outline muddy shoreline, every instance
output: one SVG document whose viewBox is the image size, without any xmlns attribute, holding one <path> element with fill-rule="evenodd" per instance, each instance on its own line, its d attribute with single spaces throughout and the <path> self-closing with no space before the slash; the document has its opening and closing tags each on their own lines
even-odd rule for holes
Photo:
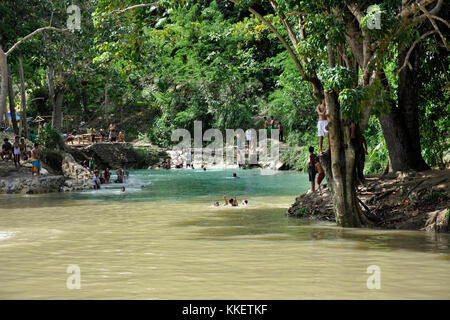
<svg viewBox="0 0 450 320">
<path fill-rule="evenodd" d="M 450 203 L 450 170 L 431 170 L 422 172 L 399 173 L 386 175 L 367 175 L 365 184 L 359 187 L 358 197 L 362 203 L 362 212 L 371 223 L 365 227 L 385 229 L 420 230 L 435 232 L 450 232 L 448 219 Z M 286 212 L 289 217 L 330 221 L 334 222 L 333 204 L 329 190 L 325 188 L 322 197 L 318 192 L 300 195 Z"/>
</svg>

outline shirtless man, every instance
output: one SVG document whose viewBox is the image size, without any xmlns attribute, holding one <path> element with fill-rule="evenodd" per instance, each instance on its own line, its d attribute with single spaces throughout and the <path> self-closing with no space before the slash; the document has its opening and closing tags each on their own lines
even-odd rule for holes
<svg viewBox="0 0 450 320">
<path fill-rule="evenodd" d="M 268 122 L 267 117 L 264 117 L 264 127 L 266 131 L 267 137 L 269 134 L 269 120 Z"/>
<path fill-rule="evenodd" d="M 326 151 L 324 152 L 329 152 L 329 142 L 330 144 L 328 129 L 327 131 L 326 127 L 328 124 L 327 116 L 326 111 L 326 106 L 325 99 L 322 99 L 322 103 L 316 107 L 316 110 L 318 114 L 319 118 L 318 125 L 317 124 L 318 129 L 319 143 L 319 152 L 322 153 L 322 149 L 324 134 L 328 135 L 327 136 L 328 147 Z"/>
</svg>

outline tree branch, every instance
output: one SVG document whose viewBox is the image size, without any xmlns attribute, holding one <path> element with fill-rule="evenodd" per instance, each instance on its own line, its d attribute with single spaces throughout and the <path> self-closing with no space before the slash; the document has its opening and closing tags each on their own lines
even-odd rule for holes
<svg viewBox="0 0 450 320">
<path fill-rule="evenodd" d="M 13 45 L 6 53 L 6 55 L 8 55 L 12 53 L 18 46 L 26 40 L 30 38 L 43 31 L 49 30 L 61 32 L 65 32 L 69 29 L 61 29 L 53 27 L 43 27 L 37 29 L 20 40 Z"/>
<path fill-rule="evenodd" d="M 401 68 L 397 71 L 396 75 L 398 75 L 408 64 L 409 66 L 409 58 L 413 50 L 418 43 L 423 39 L 428 36 L 437 32 L 436 30 L 432 30 L 432 31 L 427 32 L 420 37 L 419 39 L 414 42 L 408 51 L 403 64 Z"/>
<path fill-rule="evenodd" d="M 284 38 L 276 29 L 271 23 L 266 20 L 263 16 L 253 9 L 254 8 L 249 7 L 248 10 L 253 14 L 269 28 L 277 37 L 281 42 L 295 63 L 300 72 L 303 79 L 309 81 L 310 79 L 306 74 L 305 72 L 302 64 L 290 46 Z M 231 2 L 235 4 L 236 4 L 236 0 L 228 0 Z"/>
<path fill-rule="evenodd" d="M 419 8 L 423 11 L 426 16 L 430 21 L 436 31 L 440 36 L 446 48 L 447 50 L 448 48 L 448 46 L 445 38 L 440 31 L 434 20 L 431 15 L 426 8 L 425 8 L 419 4 Z"/>
<path fill-rule="evenodd" d="M 120 14 L 125 12 L 131 10 L 144 7 L 150 7 L 155 6 L 160 4 L 160 2 L 158 0 L 157 2 L 144 4 L 139 4 L 128 7 L 127 8 L 114 10 L 108 13 L 108 15 L 115 14 Z"/>
<path fill-rule="evenodd" d="M 404 7 L 399 14 L 399 17 L 403 20 L 405 20 L 407 17 L 416 12 L 420 10 L 419 9 L 418 5 L 425 6 L 426 6 L 432 3 L 437 0 L 422 0 L 421 2 L 417 3 L 415 2 L 408 6 Z M 439 5 L 439 3 L 442 3 L 442 0 L 438 0 L 438 4 L 436 5 Z M 437 8 L 435 6 L 435 8 L 433 10 Z"/>
</svg>

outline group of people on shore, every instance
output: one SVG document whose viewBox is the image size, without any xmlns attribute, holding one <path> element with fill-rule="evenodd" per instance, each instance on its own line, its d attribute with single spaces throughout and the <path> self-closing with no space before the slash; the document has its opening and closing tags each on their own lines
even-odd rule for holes
<svg viewBox="0 0 450 320">
<path fill-rule="evenodd" d="M 21 161 L 26 161 L 31 158 L 32 170 L 32 178 L 35 174 L 40 177 L 41 167 L 41 152 L 39 148 L 39 143 L 34 143 L 33 149 L 28 150 L 25 142 L 25 138 L 17 136 L 16 135 L 14 141 L 11 145 L 8 138 L 4 138 L 1 151 L 0 156 L 3 161 L 13 160 L 16 170 L 21 166 Z"/>
<path fill-rule="evenodd" d="M 31 152 L 27 150 L 27 145 L 26 147 L 25 139 L 15 135 L 15 140 L 11 145 L 8 138 L 4 138 L 4 142 L 2 146 L 2 150 L 0 154 L 2 160 L 13 160 L 16 168 L 18 168 L 21 166 L 20 162 L 21 160 L 25 161 L 31 157 Z"/>
<path fill-rule="evenodd" d="M 265 115 L 264 117 L 264 128 L 266 131 L 268 138 L 270 134 L 271 139 L 272 137 L 272 132 L 274 129 L 278 129 L 279 131 L 279 141 L 283 142 L 284 138 L 284 130 L 281 121 L 275 121 L 274 116 L 270 116 L 270 121 Z"/>
<path fill-rule="evenodd" d="M 125 134 L 123 130 L 118 131 L 116 124 L 111 123 L 108 128 L 109 133 L 107 138 L 105 130 L 101 127 L 98 131 L 93 127 L 89 128 L 89 132 L 91 143 L 95 143 L 99 141 L 102 142 L 107 142 L 113 143 L 117 142 L 121 143 L 125 142 Z M 66 141 L 73 143 L 77 134 L 76 132 L 72 132 L 71 134 L 66 137 Z"/>
</svg>

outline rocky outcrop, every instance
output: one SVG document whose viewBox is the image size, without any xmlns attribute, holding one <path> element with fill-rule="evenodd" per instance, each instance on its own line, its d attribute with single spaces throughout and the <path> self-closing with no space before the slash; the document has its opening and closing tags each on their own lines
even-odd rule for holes
<svg viewBox="0 0 450 320">
<path fill-rule="evenodd" d="M 0 180 L 0 193 L 8 193 L 37 194 L 46 193 L 57 192 L 61 191 L 63 187 L 66 179 L 62 176 L 42 176 L 33 178 L 29 177 L 25 178 L 23 177 L 19 177 L 13 178 Z"/>
<path fill-rule="evenodd" d="M 289 208 L 287 214 L 292 217 L 303 218 L 307 218 L 315 220 L 331 221 L 335 221 L 335 220 L 331 198 L 329 191 L 326 189 L 321 197 L 318 193 L 307 193 L 303 194 L 296 198 L 295 202 Z"/>
<path fill-rule="evenodd" d="M 86 180 L 90 179 L 90 175 L 89 170 L 86 169 L 78 163 L 75 160 L 71 154 L 65 153 L 63 156 L 62 166 L 62 170 L 63 174 L 66 178 L 73 179 L 77 179 Z"/>
<path fill-rule="evenodd" d="M 438 210 L 431 212 L 427 214 L 427 220 L 426 220 L 424 229 L 425 231 L 440 232 L 448 232 L 450 231 L 449 226 L 449 221 L 447 217 L 446 216 L 448 210 L 450 210 L 450 209 L 445 209 L 441 210 Z"/>
<path fill-rule="evenodd" d="M 112 169 L 123 168 L 131 169 L 136 168 L 139 161 L 137 152 L 136 151 L 131 144 L 125 143 L 97 143 L 84 147 L 81 151 L 89 156 L 94 158 L 97 166 L 101 169 L 108 167 Z"/>
</svg>

